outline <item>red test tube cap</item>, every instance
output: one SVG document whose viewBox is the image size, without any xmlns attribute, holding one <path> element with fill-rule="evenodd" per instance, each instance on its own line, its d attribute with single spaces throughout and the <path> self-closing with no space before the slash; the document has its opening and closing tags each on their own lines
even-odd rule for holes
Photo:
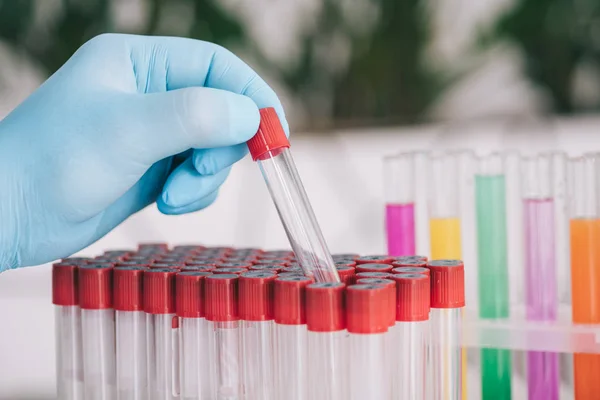
<svg viewBox="0 0 600 400">
<path fill-rule="evenodd" d="M 52 270 L 52 298 L 53 304 L 61 306 L 69 306 L 78 305 L 78 266 L 74 263 L 70 263 L 66 260 L 62 262 L 54 264 Z"/>
<path fill-rule="evenodd" d="M 155 268 L 144 271 L 144 312 L 151 314 L 174 314 L 176 309 L 175 304 L 175 277 L 178 271 L 177 269 L 165 268 Z"/>
<path fill-rule="evenodd" d="M 430 275 L 430 271 L 428 268 L 424 267 L 397 267 L 392 269 L 392 274 L 423 274 L 429 277 Z"/>
<path fill-rule="evenodd" d="M 326 282 L 309 284 L 306 289 L 306 315 L 307 327 L 309 331 L 318 332 L 332 332 L 345 329 L 346 322 L 345 319 L 345 291 L 346 285 L 342 283 Z"/>
<path fill-rule="evenodd" d="M 385 272 L 357 272 L 356 275 L 356 279 L 387 279 L 392 274 Z"/>
<path fill-rule="evenodd" d="M 385 287 L 388 297 L 387 307 L 385 308 L 387 312 L 387 318 L 388 326 L 394 326 L 396 318 L 396 285 L 394 281 L 390 279 L 372 278 L 361 278 L 357 279 L 356 283 L 359 284 L 380 285 Z"/>
<path fill-rule="evenodd" d="M 210 272 L 186 271 L 177 273 L 176 278 L 176 315 L 183 318 L 201 318 L 205 316 L 204 303 L 204 283 L 206 276 L 211 276 Z"/>
<path fill-rule="evenodd" d="M 391 277 L 396 283 L 396 321 L 408 322 L 419 321 L 425 321 L 429 319 L 430 303 L 430 286 L 429 277 L 423 274 L 396 274 Z"/>
<path fill-rule="evenodd" d="M 264 157 L 269 153 L 285 148 L 289 148 L 290 145 L 278 116 L 274 108 L 267 108 L 259 109 L 260 115 L 260 124 L 257 133 L 247 143 L 250 152 L 254 161 L 265 158 Z"/>
<path fill-rule="evenodd" d="M 239 276 L 235 274 L 214 274 L 205 278 L 205 318 L 210 321 L 218 322 L 235 321 L 239 320 L 238 303 L 238 296 Z"/>
<path fill-rule="evenodd" d="M 362 264 L 356 265 L 356 271 L 357 273 L 366 272 L 383 272 L 387 273 L 391 272 L 393 267 L 389 264 L 379 263 L 366 263 Z"/>
<path fill-rule="evenodd" d="M 248 269 L 247 268 L 237 267 L 225 267 L 221 268 L 216 268 L 210 272 L 214 274 L 238 274 L 238 275 L 248 271 Z"/>
<path fill-rule="evenodd" d="M 267 321 L 273 319 L 274 293 L 274 282 L 277 277 L 275 274 L 265 271 L 253 271 L 242 274 L 239 279 L 239 311 L 240 319 L 248 321 Z"/>
<path fill-rule="evenodd" d="M 112 308 L 112 281 L 113 267 L 105 264 L 92 264 L 79 267 L 78 279 L 79 281 L 79 304 L 82 309 L 105 309 Z"/>
<path fill-rule="evenodd" d="M 146 268 L 137 266 L 123 266 L 113 268 L 113 309 L 121 311 L 139 311 L 143 310 L 143 275 Z"/>
<path fill-rule="evenodd" d="M 339 276 L 342 283 L 346 284 L 347 286 L 353 284 L 355 280 L 355 274 L 356 272 L 354 268 L 346 266 L 337 266 L 336 268 Z"/>
<path fill-rule="evenodd" d="M 285 276 L 280 275 L 275 281 L 274 288 L 275 294 L 274 318 L 276 323 L 288 325 L 300 325 L 306 323 L 306 311 L 305 307 L 306 291 L 306 287 L 314 281 L 311 278 L 299 275 Z"/>
<path fill-rule="evenodd" d="M 365 334 L 382 333 L 387 332 L 389 325 L 389 310 L 387 309 L 388 295 L 388 290 L 384 285 L 374 284 L 356 284 L 348 287 L 346 292 L 347 322 L 347 329 L 349 333 Z"/>
<path fill-rule="evenodd" d="M 464 265 L 462 261 L 458 260 L 434 260 L 427 263 L 427 266 L 430 270 L 431 296 L 430 308 L 459 308 L 465 306 L 464 273 Z"/>
<path fill-rule="evenodd" d="M 363 256 L 356 259 L 356 264 L 378 263 L 381 264 L 391 264 L 393 260 L 393 257 L 389 256 L 381 255 L 371 255 L 369 256 Z"/>
</svg>

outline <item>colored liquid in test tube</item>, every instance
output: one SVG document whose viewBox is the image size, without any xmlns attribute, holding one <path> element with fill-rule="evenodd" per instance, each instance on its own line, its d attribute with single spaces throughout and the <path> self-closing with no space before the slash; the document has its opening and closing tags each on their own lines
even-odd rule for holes
<svg viewBox="0 0 600 400">
<path fill-rule="evenodd" d="M 247 142 L 253 160 L 257 161 L 285 230 L 298 262 L 307 276 L 314 277 L 316 282 L 340 282 L 336 268 L 318 224 L 289 149 L 290 145 L 274 108 L 265 108 L 260 110 L 261 120 L 257 134 Z"/>
<path fill-rule="evenodd" d="M 577 324 L 600 324 L 600 245 L 600 204 L 598 196 L 599 184 L 598 179 L 600 160 L 597 155 L 590 155 L 569 161 L 570 228 L 571 262 L 572 321 Z M 600 354 L 574 354 L 573 358 L 574 366 L 574 386 L 576 399 L 595 399 L 600 391 Z"/>
<path fill-rule="evenodd" d="M 542 155 L 535 157 L 522 159 L 523 206 L 525 249 L 526 316 L 528 321 L 556 321 L 558 306 L 556 261 L 555 254 L 554 192 L 552 186 L 552 161 L 550 155 Z M 559 400 L 559 373 L 558 354 L 545 352 L 527 352 L 527 375 L 529 400 Z"/>
<path fill-rule="evenodd" d="M 385 185 L 386 219 L 385 223 L 386 229 L 388 254 L 394 256 L 402 256 L 415 254 L 415 244 L 416 240 L 415 227 L 415 167 L 416 157 L 415 153 L 404 153 L 384 158 L 384 179 Z"/>
<path fill-rule="evenodd" d="M 504 165 L 501 155 L 493 154 L 479 160 L 478 171 L 475 177 L 476 209 L 476 222 L 478 265 L 479 317 L 485 319 L 509 318 L 509 299 L 507 257 L 507 232 L 505 182 Z M 482 399 L 511 399 L 511 355 L 509 350 L 495 349 L 481 349 L 481 377 Z"/>
</svg>

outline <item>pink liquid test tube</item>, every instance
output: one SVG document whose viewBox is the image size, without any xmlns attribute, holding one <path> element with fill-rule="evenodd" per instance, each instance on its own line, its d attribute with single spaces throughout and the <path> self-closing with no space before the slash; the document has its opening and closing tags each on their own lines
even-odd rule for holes
<svg viewBox="0 0 600 400">
<path fill-rule="evenodd" d="M 81 313 L 78 296 L 78 266 L 68 260 L 53 265 L 52 274 L 52 297 L 55 308 L 56 336 L 56 361 L 57 399 L 76 400 L 83 399 L 82 341 L 81 330 Z"/>
<path fill-rule="evenodd" d="M 177 370 L 178 363 L 176 347 L 177 329 L 177 320 L 175 314 L 175 278 L 178 270 L 165 268 L 154 268 L 145 271 L 143 284 L 144 296 L 144 310 L 146 315 L 147 349 L 147 376 L 149 399 L 154 400 L 169 400 L 177 398 L 179 384 Z"/>
<path fill-rule="evenodd" d="M 179 320 L 180 399 L 185 400 L 198 400 L 209 399 L 212 393 L 207 355 L 208 351 L 208 324 L 205 318 L 204 295 L 204 288 L 205 278 L 212 274 L 208 272 L 194 271 L 184 271 L 176 274 L 176 314 Z"/>
<path fill-rule="evenodd" d="M 314 278 L 316 282 L 340 282 L 334 263 L 313 211 L 297 170 L 290 151 L 290 145 L 276 112 L 273 108 L 264 108 L 260 110 L 261 120 L 258 131 L 254 137 L 247 142 L 253 160 L 257 161 L 285 230 L 298 263 L 306 275 Z M 289 252 L 284 253 L 264 253 L 263 257 L 271 255 L 278 256 L 287 256 Z"/>
<path fill-rule="evenodd" d="M 147 366 L 146 323 L 146 318 L 143 308 L 143 274 L 146 268 L 140 267 L 114 267 L 113 272 L 113 305 L 115 312 L 116 351 L 116 386 L 118 400 L 143 400 L 148 398 L 146 364 Z"/>
<path fill-rule="evenodd" d="M 275 381 L 276 399 L 299 400 L 308 400 L 308 360 L 306 314 L 305 302 L 306 298 L 306 287 L 313 282 L 311 278 L 304 276 L 281 276 L 276 279 L 274 288 L 275 294 L 274 314 L 275 328 Z"/>
<path fill-rule="evenodd" d="M 416 153 L 403 153 L 384 158 L 384 171 L 386 214 L 386 226 L 388 254 L 395 256 L 411 255 L 415 253 L 416 236 L 415 229 L 415 173 Z"/>
<path fill-rule="evenodd" d="M 243 363 L 242 374 L 245 400 L 274 400 L 273 379 L 274 375 L 274 350 L 273 346 L 274 328 L 273 317 L 274 295 L 274 282 L 277 277 L 274 273 L 266 271 L 253 271 L 241 275 L 239 279 L 239 311 L 241 322 L 242 348 L 242 359 Z"/>
<path fill-rule="evenodd" d="M 384 285 L 370 284 L 358 284 L 347 287 L 346 295 L 347 329 L 349 337 L 348 355 L 350 359 L 348 380 L 349 388 L 349 399 L 354 400 L 387 400 L 391 398 L 391 385 L 388 379 L 389 373 L 386 364 L 386 352 L 390 350 L 386 348 L 385 337 L 389 328 L 388 314 L 394 311 L 388 309 L 388 290 Z M 396 375 L 391 379 L 397 379 Z"/>
<path fill-rule="evenodd" d="M 554 217 L 555 213 L 551 154 L 536 156 L 522 159 L 523 206 L 525 247 L 526 318 L 530 321 L 555 321 L 557 317 L 558 305 L 556 260 L 555 253 L 555 228 Z M 527 352 L 527 375 L 529 400 L 559 400 L 559 362 L 557 353 L 541 352 Z"/>
<path fill-rule="evenodd" d="M 344 400 L 348 399 L 347 367 L 347 344 L 345 327 L 345 287 L 344 283 L 322 282 L 308 285 L 306 289 L 306 315 L 308 334 L 308 355 L 309 359 L 308 376 L 308 398 L 316 400 Z"/>
<path fill-rule="evenodd" d="M 81 310 L 83 367 L 84 395 L 85 400 L 110 400 L 116 398 L 115 366 L 115 334 L 114 311 L 112 307 L 112 278 L 113 268 L 109 266 L 91 264 L 79 267 L 79 298 Z"/>
</svg>

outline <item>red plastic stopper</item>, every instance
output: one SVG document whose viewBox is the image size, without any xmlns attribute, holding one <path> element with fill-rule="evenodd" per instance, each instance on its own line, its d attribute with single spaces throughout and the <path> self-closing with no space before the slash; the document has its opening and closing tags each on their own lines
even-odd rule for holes
<svg viewBox="0 0 600 400">
<path fill-rule="evenodd" d="M 348 286 L 354 283 L 355 281 L 355 274 L 356 272 L 354 268 L 345 266 L 337 266 L 336 268 L 339 276 L 342 283 L 346 284 Z"/>
<path fill-rule="evenodd" d="M 366 264 L 370 263 L 387 264 L 391 264 L 393 260 L 393 257 L 389 256 L 381 255 L 369 255 L 371 256 L 366 256 L 360 257 L 356 259 L 356 264 Z"/>
<path fill-rule="evenodd" d="M 79 272 L 78 276 L 79 284 L 79 301 L 81 309 L 105 309 L 112 308 L 112 282 L 113 266 L 89 264 L 79 267 Z"/>
<path fill-rule="evenodd" d="M 389 328 L 395 324 L 396 316 L 396 285 L 394 281 L 390 279 L 366 278 L 357 279 L 357 284 L 380 285 L 386 287 L 387 296 L 387 300 L 388 298 L 386 309 L 387 321 Z"/>
<path fill-rule="evenodd" d="M 345 307 L 345 284 L 341 283 L 322 282 L 308 285 L 306 289 L 306 315 L 307 327 L 309 331 L 318 332 L 331 332 L 345 329 L 346 322 L 345 317 L 346 312 Z"/>
<path fill-rule="evenodd" d="M 306 312 L 305 307 L 306 287 L 313 282 L 311 278 L 297 275 L 289 276 L 280 276 L 275 281 L 274 289 L 275 295 L 274 318 L 276 323 L 288 325 L 300 325 L 306 323 Z"/>
<path fill-rule="evenodd" d="M 216 264 L 216 268 L 243 268 L 247 269 L 254 265 L 250 262 L 222 262 L 224 263 L 220 263 Z"/>
<path fill-rule="evenodd" d="M 113 301 L 115 310 L 126 311 L 139 311 L 143 310 L 143 275 L 146 268 L 133 266 L 124 266 L 122 267 L 115 267 L 113 270 Z"/>
<path fill-rule="evenodd" d="M 430 287 L 429 276 L 422 274 L 396 274 L 391 277 L 396 283 L 396 321 L 402 321 L 406 322 L 417 321 L 425 321 L 429 319 L 430 303 Z"/>
<path fill-rule="evenodd" d="M 214 274 L 238 274 L 238 275 L 248 271 L 248 269 L 247 268 L 235 267 L 224 267 L 222 268 L 217 268 L 212 271 L 210 271 Z"/>
<path fill-rule="evenodd" d="M 239 276 L 235 274 L 214 274 L 205 278 L 205 316 L 207 320 L 223 322 L 228 321 L 235 321 L 239 320 L 238 305 L 238 294 Z"/>
<path fill-rule="evenodd" d="M 185 271 L 204 272 L 212 272 L 215 268 L 214 266 L 204 265 L 187 265 L 183 267 L 182 266 L 181 271 Z"/>
<path fill-rule="evenodd" d="M 204 282 L 206 277 L 212 275 L 208 272 L 187 271 L 183 272 L 179 272 L 176 276 L 176 315 L 185 318 L 201 318 L 205 316 L 204 307 Z"/>
<path fill-rule="evenodd" d="M 420 256 L 411 256 L 409 257 L 400 257 L 395 259 L 391 264 L 395 267 L 426 267 L 427 263 L 427 258 Z"/>
<path fill-rule="evenodd" d="M 78 266 L 73 263 L 68 263 L 69 259 L 64 262 L 57 263 L 53 265 L 52 274 L 52 298 L 53 304 L 61 306 L 72 306 L 78 304 Z"/>
<path fill-rule="evenodd" d="M 366 279 L 370 278 L 377 279 L 386 279 L 392 274 L 385 272 L 359 272 L 357 273 L 356 274 L 356 279 Z"/>
<path fill-rule="evenodd" d="M 356 266 L 356 271 L 357 273 L 366 272 L 383 272 L 387 273 L 391 272 L 392 268 L 393 268 L 392 265 L 388 264 L 380 263 L 367 263 L 363 264 L 360 264 Z"/>
<path fill-rule="evenodd" d="M 361 334 L 382 333 L 387 332 L 389 324 L 389 311 L 387 308 L 389 295 L 388 290 L 384 285 L 376 284 L 360 284 L 349 286 L 346 292 L 347 312 L 347 332 Z"/>
<path fill-rule="evenodd" d="M 424 267 L 397 267 L 392 269 L 392 273 L 395 274 L 423 274 L 429 277 L 430 275 L 430 271 L 428 268 Z"/>
<path fill-rule="evenodd" d="M 260 159 L 269 158 L 268 156 L 269 152 L 273 152 L 285 148 L 289 148 L 290 145 L 278 116 L 274 108 L 264 108 L 259 110 L 260 114 L 260 124 L 257 132 L 254 137 L 247 142 L 248 147 L 254 161 Z"/>
<path fill-rule="evenodd" d="M 171 314 L 175 313 L 175 276 L 179 270 L 166 268 L 155 268 L 144 271 L 144 312 L 152 314 Z"/>
<path fill-rule="evenodd" d="M 276 264 L 260 264 L 258 265 L 253 265 L 250 269 L 250 270 L 255 271 L 267 271 L 271 272 L 276 273 L 282 272 L 285 268 L 285 266 L 284 265 Z"/>
<path fill-rule="evenodd" d="M 464 273 L 464 265 L 462 261 L 458 260 L 435 260 L 429 262 L 426 266 L 430 269 L 431 291 L 431 308 L 459 308 L 465 306 Z"/>
<path fill-rule="evenodd" d="M 239 281 L 239 309 L 240 319 L 250 321 L 265 321 L 273 319 L 274 293 L 274 282 L 277 276 L 270 272 L 257 271 L 246 273 L 241 275 Z"/>
</svg>

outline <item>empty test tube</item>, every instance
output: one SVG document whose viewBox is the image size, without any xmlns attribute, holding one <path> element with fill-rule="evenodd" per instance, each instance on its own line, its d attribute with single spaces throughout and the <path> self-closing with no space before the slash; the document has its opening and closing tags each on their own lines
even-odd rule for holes
<svg viewBox="0 0 600 400">
<path fill-rule="evenodd" d="M 416 153 L 403 153 L 384 158 L 384 179 L 385 185 L 386 219 L 385 223 L 387 235 L 387 242 L 388 254 L 395 256 L 401 256 L 414 254 L 416 241 L 415 224 L 415 173 Z"/>
<path fill-rule="evenodd" d="M 260 110 L 261 120 L 258 132 L 252 139 L 247 142 L 252 158 L 258 163 L 291 245 L 299 264 L 307 276 L 313 277 L 318 282 L 340 282 L 339 278 L 332 258 L 322 234 L 294 163 L 289 147 L 289 143 L 275 110 L 271 108 L 264 108 Z"/>
<path fill-rule="evenodd" d="M 52 299 L 55 306 L 56 336 L 56 363 L 57 399 L 76 400 L 83 399 L 83 386 L 81 320 L 81 311 L 79 306 L 78 289 L 78 266 L 68 260 L 53 265 L 52 274 Z"/>
<path fill-rule="evenodd" d="M 92 264 L 79 267 L 79 298 L 81 311 L 84 396 L 85 400 L 110 400 L 116 398 L 115 367 L 115 335 L 114 312 L 112 308 L 112 278 L 113 268 L 109 266 Z"/>
<path fill-rule="evenodd" d="M 116 378 L 117 400 L 143 400 L 148 398 L 147 385 L 147 374 L 146 367 L 147 363 L 146 328 L 146 318 L 143 308 L 143 275 L 145 268 L 141 267 L 115 267 L 113 271 L 113 301 L 115 313 L 116 353 Z"/>
</svg>

